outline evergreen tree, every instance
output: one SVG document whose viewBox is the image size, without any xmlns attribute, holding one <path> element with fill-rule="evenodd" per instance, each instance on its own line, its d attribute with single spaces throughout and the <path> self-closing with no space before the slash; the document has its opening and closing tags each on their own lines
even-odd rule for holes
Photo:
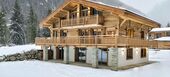
<svg viewBox="0 0 170 77">
<path fill-rule="evenodd" d="M 8 37 L 9 39 L 8 35 L 9 31 L 7 25 L 6 26 L 5 13 L 3 9 L 1 12 L 0 10 L 0 44 L 7 45 L 8 43 Z"/>
<path fill-rule="evenodd" d="M 169 27 L 170 29 L 170 23 L 168 23 L 166 27 Z M 167 32 L 166 35 L 169 36 L 170 36 L 170 32 Z"/>
<path fill-rule="evenodd" d="M 26 40 L 25 36 L 24 23 L 24 19 L 22 13 L 21 15 L 21 10 L 19 5 L 18 0 L 16 0 L 15 3 L 12 15 L 11 19 L 10 32 L 10 37 L 11 41 L 10 39 L 11 43 L 19 45 L 25 44 L 25 40 Z"/>
<path fill-rule="evenodd" d="M 30 5 L 30 11 L 27 22 L 27 33 L 28 43 L 34 43 L 35 41 L 36 36 L 37 32 L 37 24 L 38 26 L 37 21 L 37 16 L 34 11 L 32 7 L 32 5 Z"/>
<path fill-rule="evenodd" d="M 168 23 L 166 27 L 170 27 L 170 23 Z"/>
<path fill-rule="evenodd" d="M 45 37 L 50 37 L 50 30 L 47 28 L 42 28 L 40 32 L 41 32 L 40 36 Z M 50 9 L 48 9 L 47 17 L 49 14 L 51 14 L 52 10 Z"/>
</svg>

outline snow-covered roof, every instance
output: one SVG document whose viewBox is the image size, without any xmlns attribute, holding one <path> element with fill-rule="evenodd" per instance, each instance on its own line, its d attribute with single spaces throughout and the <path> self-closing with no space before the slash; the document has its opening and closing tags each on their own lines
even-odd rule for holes
<svg viewBox="0 0 170 77">
<path fill-rule="evenodd" d="M 150 18 L 145 15 L 145 14 L 138 10 L 122 2 L 118 0 L 87 0 L 91 2 L 100 4 L 112 7 L 124 10 L 129 11 L 143 17 L 150 19 Z"/>
<path fill-rule="evenodd" d="M 153 32 L 168 32 L 169 31 L 170 33 L 170 27 L 165 27 L 167 28 L 154 28 L 150 31 Z"/>
<path fill-rule="evenodd" d="M 159 38 L 155 39 L 155 40 L 160 41 L 170 41 L 170 37 L 163 37 Z"/>
</svg>

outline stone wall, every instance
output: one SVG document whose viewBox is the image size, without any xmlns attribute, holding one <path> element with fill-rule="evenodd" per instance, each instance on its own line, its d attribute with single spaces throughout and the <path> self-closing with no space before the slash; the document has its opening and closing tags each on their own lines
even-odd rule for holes
<svg viewBox="0 0 170 77">
<path fill-rule="evenodd" d="M 34 59 L 37 60 L 42 60 L 42 51 L 32 50 L 30 50 L 30 51 L 22 53 L 18 53 L 10 55 L 8 55 L 0 56 L 0 62 L 5 61 L 17 61 L 30 60 Z"/>
</svg>

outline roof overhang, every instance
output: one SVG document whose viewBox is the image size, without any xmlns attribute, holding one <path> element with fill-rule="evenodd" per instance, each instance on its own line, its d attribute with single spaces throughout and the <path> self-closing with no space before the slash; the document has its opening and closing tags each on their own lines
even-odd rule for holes
<svg viewBox="0 0 170 77">
<path fill-rule="evenodd" d="M 74 3 L 76 3 L 92 7 L 97 9 L 100 10 L 108 11 L 113 13 L 116 14 L 122 18 L 126 18 L 126 19 L 135 21 L 149 26 L 154 27 L 160 27 L 160 24 L 152 20 L 136 14 L 132 12 L 128 11 L 127 10 L 118 8 L 105 5 L 104 5 L 97 3 L 91 2 L 87 0 L 66 0 L 59 8 L 50 14 L 47 18 L 43 19 L 40 23 L 41 26 L 46 27 L 47 27 L 52 25 L 52 22 L 54 22 L 54 20 L 58 18 L 58 15 L 63 9 L 65 7 L 69 4 L 73 2 Z"/>
<path fill-rule="evenodd" d="M 154 28 L 149 32 L 170 32 L 170 27 L 165 27 L 167 28 Z"/>
<path fill-rule="evenodd" d="M 153 39 L 159 41 L 170 42 L 170 37 L 160 37 L 162 38 Z"/>
</svg>

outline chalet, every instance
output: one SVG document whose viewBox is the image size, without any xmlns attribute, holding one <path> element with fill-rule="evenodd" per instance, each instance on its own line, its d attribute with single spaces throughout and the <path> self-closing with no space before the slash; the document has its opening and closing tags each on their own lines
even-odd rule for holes
<svg viewBox="0 0 170 77">
<path fill-rule="evenodd" d="M 89 64 L 93 67 L 97 67 L 100 65 L 105 65 L 114 68 L 135 64 L 146 62 L 148 62 L 148 48 L 152 48 L 157 47 L 157 42 L 148 40 L 149 33 L 152 28 L 160 27 L 160 24 L 148 18 L 144 14 L 137 10 L 125 4 L 118 0 L 66 0 L 60 7 L 43 20 L 40 23 L 41 27 L 48 28 L 51 33 L 51 37 L 37 37 L 35 44 L 41 46 L 43 51 L 43 60 L 48 60 L 50 56 L 48 54 L 48 48 L 52 48 L 50 49 L 53 50 L 53 59 L 61 60 L 65 63 L 69 63 L 80 62 Z"/>
<path fill-rule="evenodd" d="M 165 27 L 167 28 L 153 28 L 150 32 L 152 38 L 150 39 L 155 40 L 159 41 L 158 42 L 158 47 L 156 48 L 161 49 L 170 49 L 170 27 Z"/>
</svg>

